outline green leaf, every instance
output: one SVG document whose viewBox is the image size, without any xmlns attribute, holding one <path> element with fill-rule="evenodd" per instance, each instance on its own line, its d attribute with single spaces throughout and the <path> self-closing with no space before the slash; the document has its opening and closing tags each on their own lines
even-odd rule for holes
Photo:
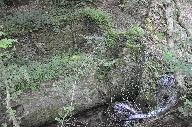
<svg viewBox="0 0 192 127">
<path fill-rule="evenodd" d="M 172 60 L 173 58 L 173 54 L 169 51 L 168 51 L 164 53 L 163 56 L 166 60 Z"/>
<path fill-rule="evenodd" d="M 14 42 L 18 42 L 17 41 L 16 39 L 10 39 L 4 38 L 6 39 L 1 39 L 0 42 L 0 48 L 7 48 L 13 44 Z"/>
</svg>

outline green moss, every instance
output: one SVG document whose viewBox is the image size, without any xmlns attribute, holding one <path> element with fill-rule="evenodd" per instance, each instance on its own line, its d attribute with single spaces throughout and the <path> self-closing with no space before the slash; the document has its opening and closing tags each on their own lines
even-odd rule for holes
<svg viewBox="0 0 192 127">
<path fill-rule="evenodd" d="M 135 55 L 139 55 L 140 51 L 142 51 L 144 47 L 141 41 L 144 35 L 144 32 L 142 28 L 137 25 L 133 25 L 126 31 L 121 30 L 117 29 L 110 29 L 104 32 L 104 39 L 103 44 L 102 44 L 105 50 L 106 59 L 107 58 L 111 59 L 115 59 L 119 58 L 119 55 L 122 51 L 123 53 L 123 48 L 128 48 L 130 52 L 134 54 L 135 57 L 138 57 Z"/>
<path fill-rule="evenodd" d="M 131 54 L 136 57 L 139 56 L 140 53 L 143 52 L 144 48 L 144 46 L 141 42 L 140 40 L 144 37 L 144 30 L 140 27 L 137 25 L 133 25 L 127 30 L 126 34 L 127 38 L 127 40 L 124 47 L 128 49 Z"/>
<path fill-rule="evenodd" d="M 12 82 L 16 91 L 21 90 L 31 89 L 36 90 L 34 89 L 39 89 L 39 84 L 44 81 L 53 79 L 57 78 L 61 76 L 66 77 L 64 76 L 69 76 L 69 75 L 75 78 L 78 78 L 79 76 L 86 75 L 88 69 L 90 70 L 92 64 L 94 64 L 88 57 L 87 55 L 81 54 L 76 54 L 78 55 L 73 55 L 71 56 L 67 55 L 61 56 L 63 55 L 57 56 L 55 56 L 48 61 L 50 62 L 44 63 L 35 62 L 28 65 L 20 66 L 20 67 L 16 65 L 12 66 L 9 66 L 7 69 L 9 73 L 9 74 L 6 75 L 10 75 L 12 78 Z M 87 68 L 81 68 L 86 65 L 87 65 Z"/>
<path fill-rule="evenodd" d="M 118 45 L 118 41 L 117 41 L 119 36 L 121 35 L 122 36 L 126 36 L 124 34 L 126 33 L 118 30 L 112 29 L 109 30 L 104 32 L 104 36 L 105 38 L 104 42 L 107 47 L 113 47 L 117 45 Z"/>
<path fill-rule="evenodd" d="M 127 36 L 142 37 L 144 36 L 144 32 L 142 28 L 140 26 L 136 25 L 133 25 L 128 29 L 126 35 L 127 33 Z"/>
<path fill-rule="evenodd" d="M 110 47 L 111 45 L 111 47 L 119 44 L 119 39 L 117 38 L 121 37 L 125 38 L 124 42 L 125 44 L 124 46 L 128 48 L 139 47 L 139 43 L 138 40 L 142 39 L 143 35 L 144 37 L 144 32 L 142 28 L 137 25 L 132 25 L 127 31 L 123 31 L 116 29 L 118 30 L 114 29 L 110 29 L 104 33 L 105 40 L 104 41 L 106 46 Z"/>
<path fill-rule="evenodd" d="M 83 9 L 81 9 L 80 14 L 90 19 L 99 25 L 106 28 L 106 29 L 111 27 L 111 16 L 106 12 L 100 9 L 90 8 L 91 7 L 87 7 Z"/>
</svg>

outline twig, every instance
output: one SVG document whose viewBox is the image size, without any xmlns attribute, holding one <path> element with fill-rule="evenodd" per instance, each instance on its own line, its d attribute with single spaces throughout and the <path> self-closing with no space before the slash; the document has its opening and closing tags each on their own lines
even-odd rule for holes
<svg viewBox="0 0 192 127">
<path fill-rule="evenodd" d="M 75 80 L 75 84 L 73 84 L 72 92 L 71 101 L 71 106 L 73 106 L 74 96 L 75 88 L 76 82 Z"/>
</svg>

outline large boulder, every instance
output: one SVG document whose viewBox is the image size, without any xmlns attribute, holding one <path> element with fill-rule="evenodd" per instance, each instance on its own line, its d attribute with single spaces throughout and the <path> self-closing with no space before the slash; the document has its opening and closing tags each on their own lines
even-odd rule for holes
<svg viewBox="0 0 192 127">
<path fill-rule="evenodd" d="M 54 121 L 55 118 L 58 117 L 58 112 L 65 106 L 71 105 L 75 108 L 74 113 L 88 109 L 97 105 L 101 105 L 108 102 L 112 98 L 125 97 L 130 97 L 134 99 L 138 94 L 140 81 L 141 80 L 143 59 L 144 57 L 143 50 L 132 50 L 128 48 L 125 48 L 121 55 L 122 65 L 117 66 L 109 71 L 103 81 L 98 81 L 95 77 L 95 66 L 89 65 L 81 69 L 86 70 L 86 74 L 82 76 L 77 78 L 70 75 L 66 77 L 59 77 L 56 79 L 40 83 L 40 91 L 26 92 L 21 95 L 17 99 L 12 102 L 12 108 L 16 110 L 19 117 L 21 117 L 21 127 L 34 127 L 45 124 L 45 123 Z M 92 33 L 84 23 L 79 25 L 79 21 L 77 24 L 73 24 L 73 29 L 66 27 L 63 32 L 56 34 L 52 34 L 51 32 L 41 33 L 36 35 L 32 35 L 27 40 L 24 40 L 21 46 L 16 47 L 18 51 L 16 55 L 23 58 L 26 54 L 30 54 L 26 59 L 32 58 L 40 53 L 47 53 L 46 50 L 50 51 L 53 49 L 59 49 L 63 50 L 65 48 L 79 46 L 78 48 L 86 47 L 82 51 L 89 49 L 82 44 L 78 43 L 84 41 L 82 35 L 89 35 L 89 33 Z M 3 106 L 3 101 L 0 101 L 2 105 L 0 108 L 0 124 L 5 122 L 9 123 L 9 119 L 6 116 L 6 109 L 4 104 Z M 39 44 L 45 44 L 45 49 L 40 47 Z M 73 33 L 77 37 L 75 42 L 74 42 Z M 71 45 L 76 42 L 79 44 Z M 30 41 L 32 37 L 33 41 Z"/>
<path fill-rule="evenodd" d="M 115 68 L 110 71 L 108 76 L 109 80 L 100 82 L 95 78 L 95 69 L 92 64 L 84 62 L 82 69 L 84 69 L 83 73 L 80 77 L 70 75 L 66 77 L 66 76 L 62 77 L 62 76 L 57 79 L 44 82 L 40 84 L 40 91 L 26 92 L 20 95 L 17 99 L 12 102 L 12 108 L 17 111 L 17 116 L 21 117 L 21 126 L 26 127 L 33 127 L 37 126 L 42 125 L 48 122 L 54 121 L 55 118 L 59 116 L 58 113 L 63 107 L 72 105 L 75 109 L 73 113 L 80 112 L 95 106 L 102 105 L 107 102 L 113 97 L 131 95 L 126 93 L 134 91 L 138 92 L 138 87 L 132 87 L 138 85 L 141 77 L 142 68 L 141 64 L 132 62 L 128 62 L 131 55 L 127 52 L 123 57 L 127 56 L 127 62 L 125 65 Z M 5 122 L 10 123 L 6 115 L 6 110 L 5 106 L 1 100 L 2 107 L 1 105 L 1 113 L 0 119 L 1 123 Z M 81 73 L 81 70 L 76 72 Z"/>
</svg>

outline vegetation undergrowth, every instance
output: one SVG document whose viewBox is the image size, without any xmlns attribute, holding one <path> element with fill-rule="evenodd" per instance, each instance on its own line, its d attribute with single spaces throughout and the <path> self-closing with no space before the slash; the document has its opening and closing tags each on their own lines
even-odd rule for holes
<svg viewBox="0 0 192 127">
<path fill-rule="evenodd" d="M 9 70 L 7 67 L 8 65 L 4 62 L 6 61 L 8 56 L 10 56 L 6 51 L 2 51 L 0 54 L 0 85 L 0 95 L 6 95 L 5 99 L 7 112 L 8 114 L 9 119 L 12 121 L 14 127 L 19 127 L 20 121 L 20 117 L 17 117 L 16 115 L 16 111 L 12 109 L 11 105 L 11 101 L 15 96 L 12 95 L 16 95 L 14 89 L 13 85 L 12 87 L 12 82 L 10 73 L 6 73 L 10 71 Z M 9 39 L 5 38 L 0 40 L 0 49 L 5 49 L 12 46 L 13 44 L 14 43 L 18 41 L 14 39 Z M 6 34 L 0 31 L 0 38 Z M 7 126 L 6 122 L 5 124 L 4 122 L 3 126 Z"/>
<path fill-rule="evenodd" d="M 105 29 L 105 30 L 110 28 L 111 22 L 110 15 L 106 12 L 100 9 L 93 8 L 89 7 L 82 8 L 76 7 L 78 8 L 69 7 L 71 8 L 59 7 L 61 8 L 56 7 L 52 7 L 48 9 L 44 9 L 25 11 L 20 11 L 12 12 L 13 14 L 3 16 L 0 20 L 0 26 L 3 26 L 0 30 L 10 35 L 15 34 L 29 33 L 33 32 L 37 32 L 41 30 L 52 30 L 54 31 L 58 29 L 61 29 L 67 25 L 71 25 L 71 22 L 78 21 L 79 21 L 85 18 L 85 20 L 90 20 L 88 21 L 93 22 L 101 28 L 99 29 Z"/>
<path fill-rule="evenodd" d="M 177 38 L 179 33 L 174 35 L 177 45 L 174 50 L 184 49 L 185 53 L 181 58 L 176 58 L 177 54 L 175 54 L 166 45 L 159 45 L 158 52 L 160 49 L 160 54 L 146 54 L 146 45 L 144 44 L 146 40 L 145 36 L 147 36 L 146 31 L 150 33 L 151 34 L 158 37 L 158 39 L 165 39 L 165 31 L 155 32 L 151 18 L 145 18 L 146 32 L 138 24 L 132 24 L 130 28 L 126 30 L 120 30 L 117 28 L 112 27 L 112 19 L 109 13 L 99 8 L 85 6 L 84 3 L 88 2 L 92 2 L 92 0 L 64 0 L 62 1 L 52 1 L 56 6 L 44 9 L 19 11 L 4 15 L 0 20 L 0 31 L 0 57 L 1 65 L 0 72 L 1 78 L 0 93 L 5 94 L 5 81 L 8 81 L 9 90 L 12 98 L 16 98 L 23 92 L 39 90 L 41 86 L 40 84 L 45 81 L 54 80 L 58 78 L 64 78 L 69 85 L 71 80 L 80 80 L 81 77 L 89 74 L 90 69 L 94 69 L 95 77 L 99 81 L 107 80 L 108 73 L 115 68 L 127 66 L 127 62 L 134 61 L 134 63 L 142 66 L 143 70 L 143 86 L 148 85 L 147 87 L 148 91 L 141 90 L 139 94 L 144 97 L 146 97 L 148 101 L 151 101 L 152 94 L 150 92 L 155 88 L 157 78 L 166 73 L 167 72 L 173 72 L 180 70 L 186 75 L 191 76 L 192 68 L 191 63 L 185 62 L 191 59 L 191 37 L 184 41 L 180 38 Z M 45 62 L 30 61 L 30 64 L 25 65 L 15 64 L 13 59 L 12 52 L 14 49 L 14 44 L 19 43 L 17 40 L 8 38 L 7 36 L 16 35 L 20 36 L 21 35 L 51 31 L 53 35 L 66 32 L 63 29 L 68 27 L 70 41 L 69 41 L 73 54 L 63 53 L 59 53 L 56 55 L 50 54 L 53 56 Z M 87 27 L 98 29 L 98 33 L 94 33 L 93 38 L 85 37 L 88 42 L 82 42 L 90 46 L 88 51 L 85 53 L 76 53 L 82 46 L 76 36 L 85 36 L 83 35 L 79 35 L 75 28 L 78 27 L 78 22 L 80 22 Z M 185 116 L 191 116 L 191 109 L 192 105 L 190 97 L 185 95 L 181 98 L 183 105 L 177 109 Z M 73 111 L 73 107 L 66 107 L 61 111 L 65 112 L 59 114 L 59 117 L 55 119 L 63 125 L 68 121 L 68 115 Z M 120 7 L 125 9 L 129 1 L 123 0 L 120 3 Z M 67 47 L 64 42 L 69 40 L 56 40 Z M 13 117 L 16 113 L 11 110 L 9 112 Z M 130 61 L 126 61 L 123 57 L 127 55 Z M 142 1 L 146 3 L 145 0 Z"/>
<path fill-rule="evenodd" d="M 41 10 L 32 10 L 30 11 L 17 11 L 12 15 L 8 15 L 2 18 L 1 17 L 0 24 L 4 27 L 2 28 L 3 32 L 4 32 L 11 35 L 11 34 L 24 33 L 27 31 L 27 32 L 31 32 L 36 31 L 50 27 L 54 25 L 54 23 L 51 19 L 49 15 L 45 12 Z"/>
<path fill-rule="evenodd" d="M 101 27 L 99 28 L 102 29 L 107 30 L 111 28 L 111 16 L 106 12 L 100 9 L 91 8 L 89 7 L 85 7 L 87 8 L 83 8 L 80 12 L 81 15 L 85 16 L 86 20 L 90 21 L 88 20 L 90 20 L 94 22 Z"/>
<path fill-rule="evenodd" d="M 60 110 L 58 114 L 59 114 L 59 117 L 56 117 L 55 120 L 59 122 L 61 124 L 60 127 L 64 127 L 68 124 L 65 124 L 70 120 L 72 116 L 72 112 L 74 109 L 74 107 L 70 106 L 66 106 L 64 107 Z"/>
<path fill-rule="evenodd" d="M 17 91 L 21 90 L 25 90 L 29 89 L 36 90 L 40 87 L 40 83 L 44 81 L 45 81 L 61 77 L 63 76 L 64 77 L 68 75 L 74 75 L 78 69 L 81 69 L 83 64 L 84 64 L 87 62 L 89 62 L 91 64 L 87 56 L 82 54 L 79 54 L 71 56 L 66 55 L 62 56 L 55 56 L 48 61 L 47 63 L 33 62 L 29 65 L 17 66 L 19 65 L 10 65 L 5 69 L 9 70 L 10 76 L 14 85 L 15 90 Z"/>
</svg>

